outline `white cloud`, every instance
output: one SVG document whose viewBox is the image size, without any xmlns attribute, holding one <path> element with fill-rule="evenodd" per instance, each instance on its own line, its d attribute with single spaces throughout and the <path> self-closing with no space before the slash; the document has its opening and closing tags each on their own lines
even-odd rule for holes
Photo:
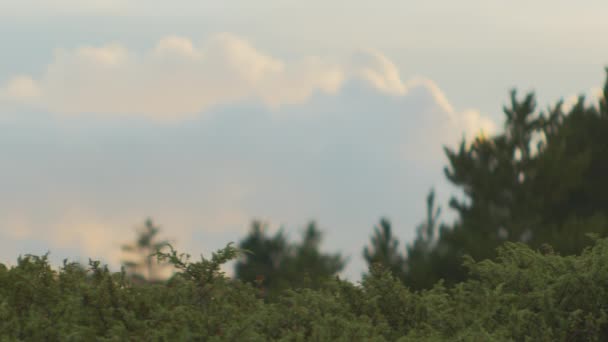
<svg viewBox="0 0 608 342">
<path fill-rule="evenodd" d="M 106 262 L 115 267 L 120 264 L 122 256 L 120 248 L 121 244 L 129 242 L 119 239 L 131 237 L 123 233 L 125 226 L 121 227 L 113 223 L 102 220 L 93 216 L 71 215 L 67 215 L 58 222 L 54 223 L 49 229 L 52 233 L 47 236 L 45 240 L 50 241 L 55 248 L 68 246 L 77 247 L 85 255 L 93 259 L 102 258 Z"/>
<path fill-rule="evenodd" d="M 47 241 L 47 248 L 53 249 L 62 248 L 75 248 L 81 252 L 83 256 L 94 258 L 102 258 L 114 267 L 120 265 L 121 256 L 120 249 L 120 244 L 128 242 L 120 239 L 132 237 L 124 234 L 125 228 L 132 226 L 134 222 L 126 222 L 115 216 L 111 220 L 100 217 L 92 210 L 75 209 L 79 205 L 75 203 L 63 202 L 70 208 L 51 217 L 47 217 L 48 221 L 43 223 L 44 227 L 36 220 L 40 218 L 29 208 L 21 208 L 15 212 L 11 211 L 0 223 L 0 233 L 7 237 L 16 241 L 31 240 Z M 21 251 L 25 253 L 43 253 L 42 249 L 34 251 Z"/>
<path fill-rule="evenodd" d="M 28 106 L 60 114 L 74 115 L 92 113 L 107 115 L 134 115 L 163 120 L 175 120 L 194 117 L 216 106 L 252 101 L 261 102 L 275 110 L 284 105 L 303 103 L 315 93 L 337 94 L 348 81 L 361 80 L 381 92 L 399 97 L 406 97 L 413 89 L 424 88 L 432 95 L 433 100 L 452 121 L 466 131 L 478 131 L 478 123 L 485 129 L 491 129 L 490 121 L 474 119 L 469 112 L 460 117 L 439 87 L 431 80 L 421 77 L 404 82 L 395 64 L 381 53 L 371 50 L 359 52 L 340 64 L 318 57 L 306 57 L 296 61 L 285 61 L 260 51 L 243 39 L 229 33 L 221 33 L 212 37 L 204 44 L 196 44 L 186 37 L 170 36 L 161 39 L 153 49 L 143 53 L 131 50 L 117 43 L 100 46 L 84 46 L 72 50 L 60 49 L 55 51 L 54 58 L 41 76 L 22 75 L 12 78 L 0 91 L 0 97 L 5 104 Z"/>
<path fill-rule="evenodd" d="M 161 39 L 153 50 L 143 53 L 138 53 L 116 43 L 98 47 L 86 46 L 72 50 L 58 49 L 52 62 L 41 77 L 20 76 L 9 81 L 2 91 L 4 99 L 62 114 L 95 113 L 121 115 L 136 115 L 162 119 L 173 119 L 190 116 L 204 111 L 213 106 L 241 101 L 256 100 L 273 107 L 305 101 L 314 91 L 335 92 L 343 82 L 343 73 L 340 67 L 312 57 L 295 62 L 286 62 L 260 52 L 242 39 L 230 34 L 218 34 L 203 46 L 197 46 L 187 38 L 172 36 Z"/>
<path fill-rule="evenodd" d="M 463 132 L 465 132 L 469 139 L 475 136 L 481 135 L 488 136 L 493 134 L 497 132 L 497 127 L 494 121 L 483 115 L 478 111 L 473 109 L 462 111 L 458 116 L 459 123 L 458 121 L 457 127 Z"/>
<path fill-rule="evenodd" d="M 40 96 L 40 90 L 36 82 L 31 78 L 27 76 L 17 76 L 12 79 L 6 86 L 2 94 L 7 99 L 26 100 L 35 99 Z"/>
<path fill-rule="evenodd" d="M 361 78 L 371 83 L 376 89 L 381 90 L 387 93 L 397 95 L 404 95 L 407 91 L 407 87 L 403 84 L 398 70 L 394 63 L 385 56 L 378 52 L 373 50 L 365 50 L 355 55 L 353 59 L 353 72 Z"/>
</svg>

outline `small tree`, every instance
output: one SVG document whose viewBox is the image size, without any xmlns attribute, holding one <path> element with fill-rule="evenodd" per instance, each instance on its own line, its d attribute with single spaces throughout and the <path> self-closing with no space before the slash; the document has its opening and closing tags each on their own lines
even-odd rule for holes
<svg viewBox="0 0 608 342">
<path fill-rule="evenodd" d="M 392 230 L 390 221 L 386 218 L 382 218 L 374 230 L 374 234 L 371 239 L 371 247 L 365 247 L 363 253 L 364 257 L 370 268 L 374 264 L 382 264 L 386 269 L 390 270 L 395 277 L 401 279 L 404 274 L 405 258 L 399 251 L 399 242 L 397 238 L 392 235 Z"/>
<path fill-rule="evenodd" d="M 158 234 L 161 228 L 152 221 L 149 217 L 144 223 L 143 227 L 137 230 L 137 238 L 135 242 L 130 244 L 126 244 L 121 247 L 123 251 L 135 256 L 135 260 L 132 259 L 123 261 L 123 265 L 129 275 L 135 279 L 152 282 L 160 280 L 159 270 L 164 267 L 168 265 L 160 264 L 158 260 L 155 260 L 154 255 L 163 247 L 170 243 L 166 240 L 158 240 Z"/>
<path fill-rule="evenodd" d="M 272 298 L 283 290 L 289 288 L 319 288 L 327 278 L 332 277 L 343 269 L 346 261 L 340 254 L 323 253 L 320 249 L 322 234 L 313 221 L 309 223 L 303 233 L 301 242 L 289 243 L 281 229 L 273 235 L 269 235 L 267 225 L 255 220 L 248 235 L 239 244 L 239 248 L 249 252 L 243 254 L 235 266 L 236 278 L 248 283 L 257 283 L 263 291 L 264 296 Z"/>
<path fill-rule="evenodd" d="M 428 266 L 433 262 L 435 248 L 437 243 L 437 236 L 441 229 L 445 229 L 445 227 L 439 223 L 439 219 L 441 212 L 441 208 L 436 206 L 435 201 L 435 191 L 432 189 L 427 196 L 426 203 L 426 220 L 417 227 L 417 234 L 415 240 L 406 246 L 405 273 L 402 279 L 407 286 L 414 289 L 429 288 L 439 280 Z"/>
</svg>

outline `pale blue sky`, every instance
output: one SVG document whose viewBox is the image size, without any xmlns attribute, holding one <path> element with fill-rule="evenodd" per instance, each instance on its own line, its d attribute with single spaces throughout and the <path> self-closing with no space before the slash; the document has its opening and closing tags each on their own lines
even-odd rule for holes
<svg viewBox="0 0 608 342">
<path fill-rule="evenodd" d="M 18 254 L 51 252 L 57 258 L 100 257 L 116 266 L 120 256 L 118 245 L 149 214 L 164 226 L 164 233 L 186 251 L 207 253 L 243 236 L 252 217 L 267 218 L 275 227 L 285 223 L 293 238 L 308 219 L 316 219 L 326 232 L 325 249 L 342 251 L 351 258 L 346 274 L 355 280 L 364 269 L 360 253 L 380 216 L 392 218 L 401 241 L 412 239 L 416 224 L 424 218 L 424 198 L 430 187 L 436 187 L 444 204 L 452 191 L 443 178 L 442 144 L 454 144 L 462 136 L 490 130 L 503 122 L 501 110 L 510 89 L 536 90 L 542 108 L 558 99 L 592 91 L 602 84 L 607 59 L 608 3 L 600 1 L 508 1 L 246 1 L 150 1 L 0 0 L 0 226 L 1 262 L 13 262 Z"/>
</svg>

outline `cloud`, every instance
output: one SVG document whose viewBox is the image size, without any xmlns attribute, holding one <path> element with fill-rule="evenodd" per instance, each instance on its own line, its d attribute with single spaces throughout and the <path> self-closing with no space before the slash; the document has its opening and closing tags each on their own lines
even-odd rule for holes
<svg viewBox="0 0 608 342">
<path fill-rule="evenodd" d="M 440 122 L 436 122 L 427 129 L 431 130 L 435 128 L 443 132 L 441 137 L 452 136 L 441 142 L 451 144 L 462 138 L 463 132 L 468 139 L 480 134 L 492 134 L 496 132 L 497 128 L 493 120 L 474 109 L 466 109 L 458 112 L 452 105 L 443 91 L 433 80 L 423 77 L 414 77 L 404 82 L 401 78 L 398 68 L 390 59 L 375 50 L 366 50 L 354 56 L 351 66 L 352 74 L 366 81 L 376 89 L 385 93 L 400 97 L 426 97 L 425 102 L 433 108 L 430 113 L 425 114 L 435 118 L 441 118 Z M 444 132 L 438 127 L 442 125 L 448 130 Z"/>
<path fill-rule="evenodd" d="M 432 99 L 451 120 L 465 123 L 462 129 L 477 131 L 479 125 L 486 130 L 492 128 L 489 122 L 480 118 L 476 119 L 473 111 L 468 111 L 460 119 L 440 88 L 430 79 L 417 77 L 404 82 L 395 64 L 385 56 L 374 50 L 360 51 L 341 63 L 313 56 L 294 61 L 286 61 L 260 51 L 243 39 L 227 33 L 213 35 L 206 43 L 197 45 L 190 38 L 169 35 L 159 40 L 155 47 L 145 52 L 137 52 L 117 43 L 100 46 L 83 46 L 72 50 L 56 49 L 53 60 L 41 76 L 19 75 L 9 80 L 0 90 L 0 101 L 13 107 L 19 105 L 64 115 L 98 114 L 109 116 L 138 116 L 161 120 L 177 120 L 196 117 L 216 107 L 239 103 L 261 103 L 276 111 L 284 105 L 302 104 L 318 93 L 335 95 L 349 83 L 358 80 L 383 93 L 404 98 L 415 89 L 424 88 L 432 95 Z"/>
<path fill-rule="evenodd" d="M 36 82 L 31 77 L 25 76 L 16 76 L 9 82 L 0 94 L 3 95 L 4 99 L 7 100 L 13 99 L 17 101 L 22 101 L 35 100 L 40 97 L 41 90 Z"/>
<path fill-rule="evenodd" d="M 242 237 L 250 219 L 257 217 L 265 218 L 276 225 L 287 224 L 293 231 L 310 219 L 316 219 L 329 230 L 327 246 L 343 250 L 352 257 L 355 271 L 361 266 L 358 254 L 375 220 L 382 215 L 389 215 L 403 231 L 404 239 L 422 216 L 424 194 L 440 180 L 443 163 L 442 144 L 458 142 L 465 127 L 474 133 L 487 124 L 477 111 L 455 111 L 439 88 L 430 80 L 420 79 L 402 83 L 407 90 L 400 95 L 385 92 L 363 78 L 347 82 L 335 93 L 316 92 L 303 103 L 277 108 L 236 103 L 208 109 L 206 116 L 177 125 L 165 125 L 145 119 L 127 121 L 80 115 L 37 122 L 33 134 L 28 134 L 33 126 L 28 120 L 10 122 L 0 127 L 0 161 L 5 167 L 0 187 L 6 189 L 0 199 L 0 232 L 15 243 L 37 239 L 46 242 L 34 252 L 68 250 L 73 255 L 100 257 L 116 266 L 120 257 L 119 245 L 135 236 L 130 229 L 150 214 L 161 224 L 167 237 L 175 238 L 179 249 L 196 254 L 213 250 Z M 113 66 L 129 55 L 117 48 L 113 53 L 98 54 L 94 49 L 84 53 Z M 172 40 L 170 51 L 196 57 L 197 52 L 186 41 Z M 340 234 L 349 231 L 348 240 Z"/>
<path fill-rule="evenodd" d="M 402 82 L 398 69 L 387 57 L 376 51 L 372 50 L 364 50 L 354 55 L 353 60 L 353 72 L 361 78 L 366 80 L 372 84 L 375 88 L 391 94 L 400 95 L 407 93 L 408 89 Z"/>
<path fill-rule="evenodd" d="M 121 238 L 127 238 L 124 233 L 125 228 L 94 216 L 87 216 L 68 214 L 52 225 L 49 230 L 53 233 L 46 238 L 53 246 L 58 247 L 74 246 L 80 249 L 81 253 L 91 258 L 103 258 L 105 262 L 115 267 L 119 265 L 122 257 L 120 245 L 129 241 L 121 240 Z"/>
<path fill-rule="evenodd" d="M 343 73 L 339 67 L 313 57 L 289 63 L 260 52 L 242 39 L 230 34 L 217 34 L 203 46 L 196 46 L 187 38 L 172 36 L 161 39 L 153 49 L 144 53 L 134 52 L 119 44 L 110 44 L 99 47 L 85 46 L 72 50 L 58 49 L 42 77 L 20 76 L 12 79 L 0 92 L 5 102 L 14 102 L 61 114 L 100 113 L 106 115 L 136 115 L 160 119 L 172 119 L 190 117 L 218 105 L 241 101 L 259 101 L 273 107 L 305 101 L 315 91 L 334 93 L 342 83 Z"/>
<path fill-rule="evenodd" d="M 53 250 L 69 248 L 78 250 L 77 254 L 72 253 L 71 258 L 85 257 L 100 258 L 114 267 L 120 265 L 121 256 L 120 249 L 120 244 L 127 242 L 124 228 L 132 226 L 135 222 L 125 222 L 124 218 L 116 217 L 109 219 L 101 217 L 94 210 L 86 209 L 73 202 L 63 201 L 64 209 L 44 218 L 48 222 L 41 222 L 41 216 L 32 212 L 32 208 L 18 208 L 18 210 L 10 210 L 0 223 L 0 236 L 3 235 L 5 239 L 16 241 L 38 240 L 45 241 L 45 248 L 34 250 L 23 250 L 19 253 L 43 253 L 47 250 Z M 11 259 L 17 256 L 11 254 Z"/>
</svg>

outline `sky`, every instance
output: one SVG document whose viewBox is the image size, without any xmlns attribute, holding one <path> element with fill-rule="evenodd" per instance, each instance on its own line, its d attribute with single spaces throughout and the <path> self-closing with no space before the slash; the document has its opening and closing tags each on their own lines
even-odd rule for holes
<svg viewBox="0 0 608 342">
<path fill-rule="evenodd" d="M 316 221 L 324 232 L 323 251 L 341 251 L 349 260 L 344 276 L 357 280 L 366 267 L 361 254 L 381 216 L 391 220 L 402 247 L 415 237 L 416 226 L 424 219 L 425 195 L 434 187 L 448 223 L 455 218 L 447 209 L 449 196 L 461 196 L 445 179 L 443 146 L 456 146 L 461 139 L 500 132 L 509 90 L 535 91 L 540 109 L 583 93 L 593 95 L 603 82 L 608 53 L 607 1 L 527 1 L 410 1 L 404 0 L 352 1 L 231 0 L 227 1 L 93 0 L 0 0 L 0 263 L 14 264 L 18 255 L 51 252 L 50 260 L 99 258 L 116 269 L 124 257 L 119 246 L 135 238 L 135 230 L 149 216 L 161 225 L 161 235 L 172 240 L 181 251 L 205 255 L 245 236 L 252 219 L 266 220 L 274 232 L 282 226 L 294 241 L 310 219 Z"/>
</svg>

